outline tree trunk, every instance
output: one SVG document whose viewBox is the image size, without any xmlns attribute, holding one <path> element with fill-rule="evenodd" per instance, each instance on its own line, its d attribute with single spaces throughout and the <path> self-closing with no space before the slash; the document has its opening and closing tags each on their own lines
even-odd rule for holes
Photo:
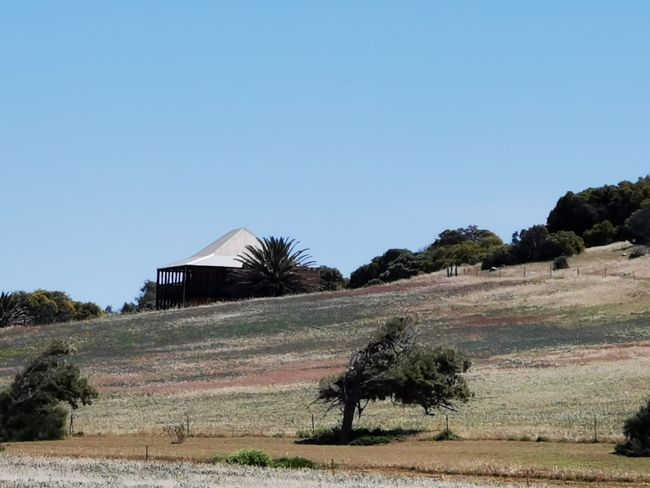
<svg viewBox="0 0 650 488">
<path fill-rule="evenodd" d="M 351 441 L 353 423 L 356 405 L 356 401 L 347 400 L 344 406 L 343 419 L 340 434 L 340 440 L 339 438 L 341 444 L 347 444 Z"/>
</svg>

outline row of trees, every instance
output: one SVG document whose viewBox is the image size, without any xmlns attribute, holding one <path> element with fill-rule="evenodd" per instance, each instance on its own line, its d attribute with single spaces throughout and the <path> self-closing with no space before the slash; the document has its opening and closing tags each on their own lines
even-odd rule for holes
<svg viewBox="0 0 650 488">
<path fill-rule="evenodd" d="M 482 263 L 483 270 L 494 266 L 511 265 L 529 262 L 550 260 L 562 256 L 569 256 L 580 253 L 585 247 L 582 238 L 570 231 L 559 231 L 552 234 L 545 225 L 537 225 L 515 233 L 510 244 L 506 244 L 493 232 L 473 226 L 443 231 L 433 243 L 420 252 L 413 252 L 407 249 L 390 249 L 380 256 L 375 257 L 370 263 L 360 267 L 350 275 L 349 288 L 355 288 L 388 282 L 411 277 L 421 273 L 430 273 L 454 265 Z"/>
<path fill-rule="evenodd" d="M 0 293 L 0 327 L 5 327 L 13 325 L 37 325 L 90 319 L 100 317 L 105 313 L 100 306 L 92 302 L 83 302 L 72 300 L 67 293 L 59 291 L 50 291 L 41 289 L 31 292 L 19 291 L 11 293 Z"/>
<path fill-rule="evenodd" d="M 650 175 L 633 182 L 624 181 L 616 185 L 608 185 L 587 189 L 578 193 L 568 192 L 560 198 L 548 216 L 547 225 L 550 232 L 571 231 L 583 238 L 588 247 L 608 244 L 615 241 L 630 240 L 645 243 L 650 242 L 650 231 L 648 221 L 650 214 Z"/>
</svg>

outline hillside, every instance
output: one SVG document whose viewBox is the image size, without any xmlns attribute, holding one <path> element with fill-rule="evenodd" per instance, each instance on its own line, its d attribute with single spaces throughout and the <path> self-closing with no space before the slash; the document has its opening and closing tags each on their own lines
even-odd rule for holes
<svg viewBox="0 0 650 488">
<path fill-rule="evenodd" d="M 159 432 L 162 426 L 182 421 L 188 414 L 194 430 L 209 434 L 291 434 L 310 427 L 313 413 L 318 426 L 336 423 L 335 412 L 323 417 L 323 409 L 311 404 L 319 378 L 338 372 L 353 349 L 363 343 L 376 325 L 392 315 L 415 314 L 422 320 L 422 339 L 435 344 L 452 344 L 467 352 L 474 360 L 470 381 L 476 396 L 460 413 L 451 417 L 452 426 L 465 436 L 499 438 L 542 435 L 556 438 L 579 439 L 591 437 L 595 416 L 600 437 L 617 436 L 622 421 L 650 391 L 650 259 L 627 260 L 624 243 L 590 249 L 570 260 L 571 269 L 550 273 L 548 262 L 516 266 L 492 273 L 462 267 L 455 279 L 436 273 L 376 287 L 273 299 L 264 299 L 42 327 L 0 330 L 0 381 L 6 383 L 27 358 L 54 338 L 73 340 L 79 350 L 78 361 L 101 391 L 99 402 L 74 414 L 76 428 L 87 433 L 112 432 Z M 423 418 L 419 410 L 395 408 L 388 404 L 368 408 L 363 424 L 436 429 L 442 419 Z"/>
</svg>

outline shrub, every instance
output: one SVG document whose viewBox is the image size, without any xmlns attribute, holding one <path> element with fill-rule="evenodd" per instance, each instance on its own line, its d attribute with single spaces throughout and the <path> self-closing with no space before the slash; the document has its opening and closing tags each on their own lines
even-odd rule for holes
<svg viewBox="0 0 650 488">
<path fill-rule="evenodd" d="M 555 270 L 568 269 L 569 265 L 568 260 L 566 256 L 558 256 L 560 257 L 555 258 L 553 262 L 553 269 Z"/>
<path fill-rule="evenodd" d="M 589 247 L 606 245 L 615 241 L 618 235 L 618 229 L 608 220 L 596 224 L 589 230 L 585 231 L 583 235 L 585 244 Z"/>
<path fill-rule="evenodd" d="M 321 291 L 335 291 L 346 287 L 347 281 L 338 269 L 326 266 L 320 266 L 319 269 L 320 274 L 319 289 Z"/>
<path fill-rule="evenodd" d="M 270 455 L 263 451 L 250 449 L 242 449 L 232 454 L 225 459 L 225 462 L 229 464 L 234 464 L 248 466 L 266 467 L 271 465 L 273 461 Z"/>
<path fill-rule="evenodd" d="M 443 429 L 443 430 L 434 436 L 433 439 L 435 441 L 452 441 L 461 440 L 461 437 L 459 436 L 450 429 Z"/>
<path fill-rule="evenodd" d="M 368 287 L 380 285 L 385 284 L 383 283 L 385 282 L 380 279 L 376 278 L 368 281 L 364 286 L 364 287 Z"/>
<path fill-rule="evenodd" d="M 617 444 L 615 448 L 615 452 L 622 455 L 634 457 L 650 457 L 650 399 L 648 399 L 646 405 L 642 406 L 637 413 L 627 419 L 624 424 L 624 428 L 625 442 Z"/>
<path fill-rule="evenodd" d="M 559 231 L 555 233 L 549 234 L 544 244 L 542 254 L 542 259 L 551 259 L 562 256 L 572 256 L 581 253 L 585 248 L 583 239 L 571 231 Z"/>
<path fill-rule="evenodd" d="M 633 259 L 643 257 L 647 255 L 650 251 L 649 247 L 643 246 L 635 246 L 632 250 L 629 255 L 629 259 Z"/>
<path fill-rule="evenodd" d="M 172 444 L 180 444 L 184 443 L 187 437 L 187 433 L 186 426 L 182 423 L 180 423 L 175 425 L 171 425 L 163 427 L 163 432 L 172 438 Z"/>
<path fill-rule="evenodd" d="M 285 457 L 274 460 L 272 463 L 272 466 L 277 468 L 290 469 L 312 469 L 316 468 L 316 463 L 308 459 L 301 457 Z"/>
<path fill-rule="evenodd" d="M 487 270 L 491 268 L 496 267 L 515 265 L 520 263 L 519 258 L 504 248 L 487 256 L 483 261 L 481 265 L 481 270 Z"/>
</svg>

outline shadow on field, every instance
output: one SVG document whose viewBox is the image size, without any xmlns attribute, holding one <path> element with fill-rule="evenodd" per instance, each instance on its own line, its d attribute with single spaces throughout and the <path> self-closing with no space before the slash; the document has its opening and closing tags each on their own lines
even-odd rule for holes
<svg viewBox="0 0 650 488">
<path fill-rule="evenodd" d="M 401 428 L 386 430 L 378 428 L 372 430 L 363 428 L 353 429 L 350 442 L 346 445 L 357 446 L 366 446 L 389 443 L 404 440 L 408 437 L 418 434 L 423 430 L 413 429 L 401 429 Z M 340 445 L 340 428 L 334 428 L 318 429 L 313 432 L 298 432 L 299 440 L 295 441 L 296 444 L 329 445 Z"/>
</svg>

